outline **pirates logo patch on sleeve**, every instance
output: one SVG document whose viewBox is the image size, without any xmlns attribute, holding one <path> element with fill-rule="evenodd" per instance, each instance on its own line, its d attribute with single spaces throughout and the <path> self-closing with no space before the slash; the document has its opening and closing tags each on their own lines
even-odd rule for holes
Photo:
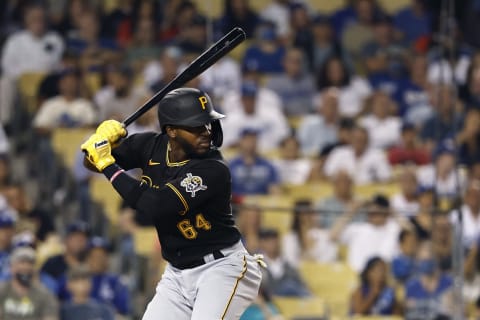
<svg viewBox="0 0 480 320">
<path fill-rule="evenodd" d="M 192 176 L 192 174 L 191 173 L 187 173 L 187 177 L 182 180 L 180 184 L 180 186 L 184 187 L 186 191 L 186 192 L 191 193 L 191 197 L 195 197 L 197 191 L 206 190 L 207 186 L 203 184 L 202 178 L 199 176 Z"/>
</svg>

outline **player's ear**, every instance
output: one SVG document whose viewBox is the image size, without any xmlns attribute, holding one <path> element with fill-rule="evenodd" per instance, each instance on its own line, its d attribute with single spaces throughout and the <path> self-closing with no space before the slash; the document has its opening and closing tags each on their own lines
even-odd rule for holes
<svg viewBox="0 0 480 320">
<path fill-rule="evenodd" d="M 177 132 L 176 128 L 175 128 L 171 126 L 166 126 L 165 129 L 167 134 L 169 138 L 176 138 L 177 134 Z"/>
</svg>

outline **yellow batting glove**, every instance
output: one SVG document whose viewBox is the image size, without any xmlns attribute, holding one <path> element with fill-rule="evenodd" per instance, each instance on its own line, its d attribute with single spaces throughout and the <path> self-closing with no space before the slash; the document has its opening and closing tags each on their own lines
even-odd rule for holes
<svg viewBox="0 0 480 320">
<path fill-rule="evenodd" d="M 123 124 L 118 121 L 114 120 L 106 120 L 101 123 L 96 129 L 96 133 L 102 136 L 107 139 L 110 144 L 113 145 L 117 142 L 122 138 L 126 136 L 127 136 L 127 131 L 124 126 Z"/>
<path fill-rule="evenodd" d="M 115 163 L 115 160 L 111 154 L 111 146 L 106 138 L 98 134 L 93 134 L 90 138 L 81 145 L 81 150 L 86 153 L 86 157 L 90 163 L 96 167 L 98 171 L 102 172 L 105 168 L 114 163 Z"/>
</svg>

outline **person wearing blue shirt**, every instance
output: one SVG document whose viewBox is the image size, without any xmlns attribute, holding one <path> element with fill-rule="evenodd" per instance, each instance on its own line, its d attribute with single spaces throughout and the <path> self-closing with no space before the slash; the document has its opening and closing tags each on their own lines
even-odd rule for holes
<svg viewBox="0 0 480 320">
<path fill-rule="evenodd" d="M 395 28 L 399 30 L 403 35 L 405 42 L 409 44 L 413 43 L 421 37 L 430 35 L 431 31 L 431 26 L 432 22 L 430 14 L 425 10 L 424 5 L 425 1 L 419 0 L 413 0 L 412 5 L 406 8 L 401 10 L 395 15 L 394 20 L 394 24 Z"/>
<path fill-rule="evenodd" d="M 242 131 L 239 145 L 240 155 L 232 160 L 229 165 L 232 177 L 232 194 L 237 195 L 267 194 L 275 191 L 276 188 L 279 183 L 279 175 L 274 166 L 271 162 L 258 155 L 257 150 L 257 136 L 258 132 L 254 129 L 246 129 Z"/>
<path fill-rule="evenodd" d="M 4 281 L 10 278 L 10 256 L 12 248 L 12 241 L 15 230 L 15 225 L 16 221 L 13 215 L 7 210 L 0 210 L 0 280 Z"/>
<path fill-rule="evenodd" d="M 269 25 L 260 26 L 257 32 L 258 34 L 258 42 L 249 47 L 245 52 L 245 54 L 242 60 L 242 65 L 251 68 L 257 69 L 258 72 L 270 74 L 273 73 L 279 73 L 284 70 L 282 63 L 285 53 L 285 48 L 277 43 L 277 35 L 274 27 Z"/>
<path fill-rule="evenodd" d="M 407 319 L 437 319 L 438 317 L 450 315 L 451 297 L 453 281 L 452 277 L 440 270 L 439 265 L 433 255 L 431 243 L 425 240 L 420 246 L 417 254 L 416 275 L 405 284 L 405 294 L 406 306 L 405 315 Z"/>
<path fill-rule="evenodd" d="M 391 315 L 399 313 L 399 307 L 394 289 L 387 285 L 387 264 L 380 257 L 374 256 L 369 259 L 366 264 L 360 275 L 360 285 L 353 293 L 351 299 L 351 313 L 355 315 Z"/>
<path fill-rule="evenodd" d="M 414 274 L 415 268 L 415 255 L 418 243 L 418 239 L 414 230 L 405 229 L 400 232 L 399 239 L 399 244 L 400 252 L 392 261 L 391 266 L 391 270 L 394 277 L 398 282 L 403 283 L 408 280 Z"/>
</svg>

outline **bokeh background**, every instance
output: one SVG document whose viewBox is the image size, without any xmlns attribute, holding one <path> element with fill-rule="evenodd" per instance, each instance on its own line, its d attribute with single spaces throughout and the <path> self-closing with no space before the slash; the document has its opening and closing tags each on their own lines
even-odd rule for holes
<svg viewBox="0 0 480 320">
<path fill-rule="evenodd" d="M 229 55 L 186 85 L 208 91 L 217 109 L 225 114 L 223 153 L 232 171 L 233 212 L 249 252 L 264 254 L 267 265 L 259 297 L 240 319 L 480 319 L 480 54 L 480 0 L 47 0 L 43 1 L 7 0 L 0 2 L 0 319 L 57 319 L 84 319 L 95 311 L 100 319 L 140 319 L 165 265 L 151 220 L 124 205 L 104 176 L 84 170 L 79 145 L 101 121 L 112 118 L 122 121 L 181 71 L 206 48 L 236 25 L 245 29 L 248 39 Z M 155 107 L 128 128 L 129 134 L 159 129 Z M 33 284 L 17 275 L 35 272 Z M 18 290 L 18 282 L 25 281 L 29 284 Z"/>
</svg>

